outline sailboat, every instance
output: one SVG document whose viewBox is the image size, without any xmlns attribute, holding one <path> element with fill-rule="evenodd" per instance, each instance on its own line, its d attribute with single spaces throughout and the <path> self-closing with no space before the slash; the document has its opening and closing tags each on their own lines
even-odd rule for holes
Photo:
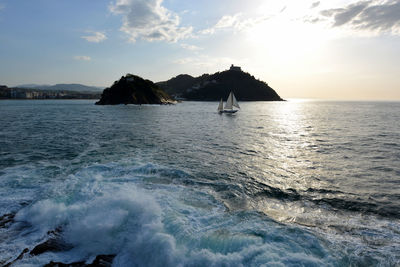
<svg viewBox="0 0 400 267">
<path fill-rule="evenodd" d="M 219 103 L 218 110 L 219 113 L 234 113 L 238 111 L 237 109 L 233 109 L 233 107 L 235 107 L 240 108 L 240 107 L 232 91 L 231 90 L 224 108 L 223 106 L 223 102 L 222 97 Z"/>
</svg>

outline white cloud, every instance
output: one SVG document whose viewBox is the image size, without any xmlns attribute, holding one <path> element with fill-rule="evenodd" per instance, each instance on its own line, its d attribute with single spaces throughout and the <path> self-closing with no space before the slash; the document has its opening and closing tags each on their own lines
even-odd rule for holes
<svg viewBox="0 0 400 267">
<path fill-rule="evenodd" d="M 269 25 L 277 25 L 280 29 L 294 22 L 301 24 L 305 22 L 307 24 L 318 24 L 322 27 L 331 28 L 331 33 L 338 34 L 346 33 L 362 35 L 370 35 L 385 34 L 400 35 L 400 0 L 341 0 L 317 1 L 313 0 L 301 1 L 290 0 L 274 1 L 266 1 L 258 7 L 258 16 L 240 13 L 222 16 L 213 26 L 199 31 L 200 34 L 207 35 L 215 34 L 220 31 L 249 32 L 263 24 L 267 29 Z M 284 34 L 282 30 L 279 31 Z"/>
<path fill-rule="evenodd" d="M 181 43 L 181 47 L 187 50 L 194 51 L 198 51 L 203 49 L 203 48 L 193 45 L 191 45 L 183 43 L 182 45 Z"/>
<path fill-rule="evenodd" d="M 234 15 L 226 15 L 221 18 L 213 27 L 205 29 L 199 32 L 202 34 L 214 34 L 217 30 L 226 29 L 232 29 L 236 31 L 244 31 L 257 25 L 271 18 L 271 16 L 265 16 L 265 15 L 252 18 L 243 18 L 243 14 L 242 13 L 238 13 Z"/>
<path fill-rule="evenodd" d="M 223 16 L 216 24 L 214 27 L 218 29 L 219 28 L 225 28 L 232 27 L 240 23 L 239 16 L 242 14 L 240 13 L 239 13 L 232 16 L 228 15 Z"/>
<path fill-rule="evenodd" d="M 162 6 L 163 0 L 114 0 L 110 6 L 110 11 L 114 14 L 122 15 L 123 23 L 121 30 L 122 31 L 129 35 L 129 40 L 134 42 L 139 39 L 150 41 L 160 41 L 175 42 L 180 39 L 188 37 L 192 31 L 192 27 L 184 27 L 180 25 L 180 19 L 178 15 Z"/>
<path fill-rule="evenodd" d="M 0 10 L 6 9 L 5 8 L 5 4 L 1 3 L 0 4 Z"/>
<path fill-rule="evenodd" d="M 311 8 L 315 8 L 319 6 L 320 5 L 320 1 L 318 1 L 313 3 L 312 2 Z"/>
<path fill-rule="evenodd" d="M 209 28 L 199 31 L 201 32 L 198 33 L 206 35 L 210 34 L 214 34 L 215 32 L 215 28 L 213 27 Z"/>
<path fill-rule="evenodd" d="M 388 0 L 384 1 L 380 0 L 368 0 L 366 1 L 361 1 L 352 3 L 345 6 L 321 10 L 319 16 L 315 16 L 308 22 L 319 23 L 324 23 L 328 22 L 332 27 L 339 28 L 347 28 L 354 32 L 372 34 L 389 33 L 395 35 L 400 35 L 400 1 L 396 0 Z"/>
<path fill-rule="evenodd" d="M 90 61 L 91 59 L 91 57 L 89 56 L 74 56 L 74 59 L 80 61 Z"/>
<path fill-rule="evenodd" d="M 98 43 L 103 41 L 107 39 L 107 36 L 102 32 L 89 32 L 90 34 L 91 35 L 81 36 L 81 38 L 87 40 L 85 41 L 91 42 Z"/>
</svg>

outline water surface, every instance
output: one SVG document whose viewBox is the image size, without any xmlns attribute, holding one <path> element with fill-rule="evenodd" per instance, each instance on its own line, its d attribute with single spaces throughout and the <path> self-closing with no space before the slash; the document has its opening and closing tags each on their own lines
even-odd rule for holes
<svg viewBox="0 0 400 267">
<path fill-rule="evenodd" d="M 241 110 L 233 115 L 216 113 L 217 102 L 186 102 L 172 106 L 133 105 L 95 106 L 94 101 L 38 100 L 34 101 L 0 101 L 0 215 L 15 214 L 14 220 L 0 225 L 0 263 L 4 264 L 16 258 L 25 248 L 32 249 L 49 238 L 49 232 L 57 230 L 68 247 L 61 251 L 44 253 L 36 256 L 25 255 L 15 265 L 42 265 L 52 261 L 72 262 L 77 261 L 91 262 L 97 254 L 115 255 L 114 266 L 199 266 L 212 265 L 239 266 L 279 265 L 330 266 L 396 266 L 400 261 L 400 102 L 325 102 L 321 101 L 241 102 Z"/>
</svg>

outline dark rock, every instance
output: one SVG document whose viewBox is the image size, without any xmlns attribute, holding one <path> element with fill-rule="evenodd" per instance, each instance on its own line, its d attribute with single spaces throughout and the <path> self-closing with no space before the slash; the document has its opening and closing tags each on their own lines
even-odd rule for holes
<svg viewBox="0 0 400 267">
<path fill-rule="evenodd" d="M 72 246 L 66 243 L 60 239 L 56 238 L 51 238 L 46 241 L 34 247 L 30 252 L 31 255 L 38 255 L 47 252 L 53 252 L 64 251 L 68 250 L 72 248 Z"/>
<path fill-rule="evenodd" d="M 171 104 L 176 103 L 165 91 L 155 84 L 149 80 L 146 80 L 138 76 L 130 74 L 125 75 L 118 81 L 114 82 L 114 83 L 110 88 L 106 88 L 103 92 L 100 100 L 95 104 L 100 105 L 130 104 Z"/>
<path fill-rule="evenodd" d="M 70 250 L 73 246 L 67 243 L 62 239 L 61 234 L 62 229 L 59 227 L 54 230 L 48 232 L 47 234 L 50 235 L 50 238 L 44 242 L 36 246 L 30 251 L 30 255 L 39 255 L 46 252 L 54 252 Z"/>
<path fill-rule="evenodd" d="M 107 267 L 111 266 L 114 258 L 115 258 L 116 255 L 98 255 L 95 259 L 92 264 L 91 264 L 87 266 L 92 266 Z"/>
<path fill-rule="evenodd" d="M 14 223 L 14 220 L 15 214 L 9 213 L 8 214 L 4 214 L 4 215 L 0 217 L 0 228 L 4 228 L 9 226 L 13 221 Z"/>
<path fill-rule="evenodd" d="M 98 255 L 95 259 L 91 264 L 86 264 L 84 261 L 78 262 L 69 263 L 67 264 L 59 262 L 54 262 L 52 261 L 44 266 L 45 267 L 110 267 L 112 266 L 112 262 L 116 255 Z"/>
<path fill-rule="evenodd" d="M 180 75 L 167 81 L 156 83 L 168 93 L 177 97 L 188 100 L 203 101 L 217 101 L 228 96 L 230 91 L 233 91 L 236 97 L 240 101 L 283 101 L 283 99 L 266 83 L 257 79 L 248 73 L 244 72 L 239 68 L 238 69 L 230 67 L 232 69 L 225 71 L 216 73 L 211 75 L 205 74 L 196 78 L 189 75 Z"/>
<path fill-rule="evenodd" d="M 40 254 L 48 252 L 54 252 L 70 250 L 72 246 L 64 242 L 61 237 L 61 231 L 62 231 L 61 227 L 59 227 L 51 231 L 48 231 L 47 234 L 49 235 L 49 239 L 42 243 L 36 246 L 29 252 L 29 248 L 26 248 L 22 251 L 18 257 L 4 265 L 0 262 L 1 267 L 2 266 L 10 266 L 16 262 L 17 261 L 22 259 L 26 253 L 30 252 L 29 255 L 34 256 L 40 255 Z M 8 214 L 5 215 L 0 218 L 8 218 L 13 217 L 11 218 L 15 217 Z"/>
</svg>

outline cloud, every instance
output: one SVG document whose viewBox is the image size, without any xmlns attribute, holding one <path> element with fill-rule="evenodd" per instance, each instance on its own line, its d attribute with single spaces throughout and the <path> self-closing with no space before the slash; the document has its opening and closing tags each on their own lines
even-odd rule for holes
<svg viewBox="0 0 400 267">
<path fill-rule="evenodd" d="M 180 39 L 184 39 L 190 35 L 192 31 L 192 27 L 186 27 L 180 26 L 180 20 L 179 16 L 162 6 L 163 0 L 114 0 L 110 6 L 110 11 L 114 14 L 122 15 L 123 24 L 120 30 L 128 34 L 130 41 L 134 42 L 139 39 L 142 39 L 148 41 L 160 41 L 175 42 Z"/>
<path fill-rule="evenodd" d="M 223 29 L 232 29 L 239 32 L 244 31 L 257 25 L 269 19 L 271 17 L 269 16 L 261 16 L 253 18 L 243 18 L 243 14 L 242 13 L 238 13 L 234 15 L 226 15 L 221 18 L 214 26 L 200 31 L 201 34 L 213 34 L 217 31 Z M 283 12 L 285 8 L 281 11 L 282 12 Z"/>
<path fill-rule="evenodd" d="M 329 17 L 333 17 L 334 19 L 334 25 L 332 26 L 340 26 L 350 22 L 354 19 L 368 6 L 368 2 L 358 2 L 360 3 L 352 4 L 350 5 L 345 8 L 331 9 L 322 11 L 321 14 L 326 16 Z"/>
<path fill-rule="evenodd" d="M 4 9 L 5 9 L 5 4 L 1 3 L 0 4 L 0 11 Z"/>
<path fill-rule="evenodd" d="M 90 34 L 91 35 L 81 36 L 81 38 L 87 40 L 85 41 L 91 42 L 98 43 L 103 41 L 107 39 L 107 37 L 104 33 L 100 32 L 89 32 Z"/>
<path fill-rule="evenodd" d="M 221 18 L 216 24 L 214 27 L 218 29 L 219 28 L 224 28 L 233 27 L 239 23 L 240 23 L 239 16 L 242 14 L 240 13 L 237 14 L 233 16 L 227 15 L 226 15 Z"/>
<path fill-rule="evenodd" d="M 198 51 L 203 49 L 203 48 L 193 45 L 191 45 L 183 43 L 182 45 L 181 43 L 181 47 L 187 50 L 194 51 Z"/>
<path fill-rule="evenodd" d="M 213 57 L 206 55 L 198 55 L 195 57 L 187 57 L 178 59 L 172 62 L 175 64 L 184 65 L 190 65 L 191 67 L 195 67 L 200 68 L 204 70 L 204 68 L 210 68 L 221 69 L 229 67 L 233 62 L 238 62 L 238 63 L 242 62 L 240 60 L 227 57 Z"/>
<path fill-rule="evenodd" d="M 322 17 L 332 20 L 331 25 L 334 27 L 342 27 L 346 26 L 358 31 L 363 31 L 379 33 L 383 33 L 400 34 L 400 1 L 395 0 L 387 1 L 382 1 L 370 0 L 368 1 L 363 1 L 348 5 L 342 8 L 329 9 L 321 11 Z M 315 21 L 321 21 L 321 18 Z"/>
<path fill-rule="evenodd" d="M 232 16 L 230 15 L 226 15 L 221 18 L 214 26 L 200 31 L 201 34 L 213 34 L 217 31 L 216 30 L 225 28 L 234 27 L 237 22 L 238 24 L 239 19 L 238 18 L 241 14 L 239 13 L 237 14 Z"/>
<path fill-rule="evenodd" d="M 315 8 L 319 6 L 320 5 L 320 1 L 318 1 L 313 3 L 312 2 L 311 8 Z"/>
<path fill-rule="evenodd" d="M 74 59 L 80 61 L 90 61 L 91 59 L 91 57 L 89 56 L 74 56 Z"/>
</svg>

